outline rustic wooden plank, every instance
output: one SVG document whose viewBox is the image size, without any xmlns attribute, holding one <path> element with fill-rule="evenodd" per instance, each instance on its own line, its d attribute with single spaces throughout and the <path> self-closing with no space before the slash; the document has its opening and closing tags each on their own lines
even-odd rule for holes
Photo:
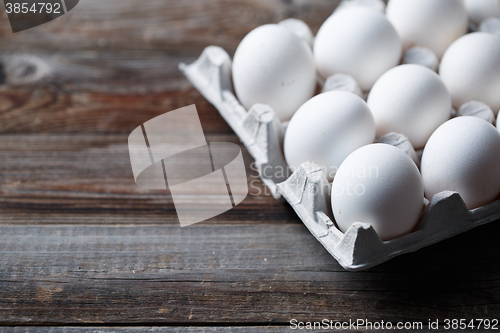
<svg viewBox="0 0 500 333">
<path fill-rule="evenodd" d="M 50 224 L 65 223 L 124 223 L 151 224 L 178 223 L 172 199 L 168 191 L 152 191 L 139 188 L 134 181 L 128 152 L 127 135 L 91 135 L 0 135 L 0 223 L 45 223 Z M 246 163 L 250 194 L 243 202 L 234 209 L 207 222 L 222 221 L 226 223 L 259 223 L 282 222 L 301 223 L 292 209 L 285 202 L 278 202 L 271 197 L 267 188 L 260 182 L 255 168 L 250 167 L 253 160 L 242 146 Z M 207 135 L 207 141 L 238 142 L 237 136 L 233 135 Z M 207 199 L 201 196 L 199 200 Z"/>
<path fill-rule="evenodd" d="M 138 332 L 155 333 L 162 333 L 166 332 L 175 333 L 199 333 L 197 332 L 231 333 L 235 332 L 242 333 L 267 332 L 279 333 L 290 332 L 290 326 L 241 326 L 227 327 L 215 326 L 173 327 L 153 327 L 149 326 L 129 327 L 48 327 L 32 326 L 30 327 L 0 327 L 0 332 L 11 333 L 27 333 L 31 332 L 50 333 L 109 333 L 113 332 L 122 333 L 134 333 Z M 339 332 L 339 330 L 323 329 L 308 329 L 307 332 Z M 380 332 L 381 330 L 360 329 L 355 330 L 358 333 L 373 332 Z M 451 331 L 444 329 L 431 330 L 436 333 L 445 333 Z M 459 331 L 465 333 L 477 332 L 477 330 L 466 329 Z"/>
<path fill-rule="evenodd" d="M 296 17 L 309 23 L 315 32 L 322 23 L 332 12 L 340 0 L 294 0 L 290 1 L 274 0 L 213 0 L 209 1 L 199 0 L 148 0 L 147 2 L 138 0 L 87 0 L 80 2 L 78 6 L 69 13 L 47 24 L 16 34 L 12 34 L 5 10 L 1 10 L 0 33 L 3 50 L 17 52 L 24 50 L 46 50 L 51 51 L 108 49 L 115 50 L 147 50 L 178 51 L 185 52 L 191 50 L 197 53 L 207 45 L 215 44 L 233 50 L 247 33 L 257 26 L 268 23 L 276 23 L 288 17 Z"/>
<path fill-rule="evenodd" d="M 219 114 L 197 91 L 192 88 L 183 91 L 145 94 L 129 94 L 125 96 L 119 93 L 110 93 L 86 91 L 66 92 L 64 87 L 58 87 L 54 85 L 39 85 L 31 88 L 18 88 L 6 86 L 0 87 L 0 133 L 71 133 L 78 132 L 83 133 L 129 133 L 138 126 L 148 120 L 172 110 L 192 104 L 196 105 L 205 133 L 229 134 L 233 132 Z"/>
<path fill-rule="evenodd" d="M 202 332 L 215 333 L 231 333 L 235 332 L 242 333 L 269 332 L 277 333 L 286 332 L 290 332 L 290 328 L 285 326 L 272 326 L 268 327 L 262 326 L 246 326 L 224 327 L 219 326 L 209 327 L 198 326 L 192 327 L 150 327 L 146 326 L 132 327 L 48 327 L 32 326 L 30 327 L 0 327 L 0 332 L 5 333 L 27 333 L 31 332 L 48 333 L 110 333 L 114 332 L 121 333 L 194 333 Z M 320 330 L 323 332 L 333 332 L 329 330 Z M 316 331 L 308 331 L 312 333 Z M 363 333 L 363 331 L 359 331 L 359 333 Z"/>
<path fill-rule="evenodd" d="M 0 117 L 0 301 L 0 325 L 83 325 L 79 327 L 6 327 L 5 331 L 67 332 L 82 331 L 143 331 L 144 327 L 89 327 L 84 325 L 128 325 L 169 324 L 172 328 L 152 327 L 151 331 L 191 332 L 201 329 L 219 332 L 246 331 L 287 331 L 290 318 L 306 321 L 328 318 L 339 320 L 362 318 L 390 321 L 456 318 L 491 318 L 500 316 L 500 250 L 497 245 L 500 223 L 488 225 L 409 255 L 405 255 L 366 272 L 346 273 L 302 225 L 288 205 L 263 195 L 252 195 L 233 210 L 202 224 L 180 229 L 168 194 L 140 190 L 133 182 L 126 145 L 127 134 L 141 123 L 165 112 L 195 103 L 209 139 L 237 142 L 236 137 L 211 105 L 194 90 L 177 69 L 178 62 L 192 62 L 208 44 L 220 45 L 232 54 L 242 37 L 254 27 L 292 17 L 302 18 L 316 31 L 338 1 L 320 0 L 264 1 L 140 0 L 85 0 L 69 14 L 41 27 L 12 35 L 4 11 L 0 11 L 0 58 L 4 71 L 0 77 Z M 264 188 L 258 183 L 252 192 Z M 247 166 L 252 162 L 245 154 Z"/>
<path fill-rule="evenodd" d="M 414 253 L 400 257 L 369 271 L 354 273 L 344 271 L 301 224 L 235 225 L 216 225 L 181 228 L 177 226 L 0 226 L 0 323 L 9 325 L 26 324 L 116 324 L 181 323 L 185 325 L 256 323 L 269 323 L 285 325 L 293 318 L 304 321 L 328 318 L 339 320 L 361 318 L 390 321 L 460 318 L 496 318 L 500 312 L 500 251 L 497 245 L 500 223 L 494 223 Z"/>
<path fill-rule="evenodd" d="M 289 327 L 277 326 L 266 327 L 258 326 L 244 327 L 246 326 L 224 327 L 219 326 L 211 327 L 202 327 L 198 326 L 194 327 L 150 327 L 146 326 L 132 327 L 48 327 L 33 326 L 29 327 L 0 327 L 0 332 L 5 333 L 26 333 L 30 332 L 49 333 L 110 333 L 114 332 L 123 333 L 162 333 L 166 332 L 173 333 L 193 333 L 198 332 L 231 333 L 236 332 L 243 333 L 266 332 L 274 332 L 278 333 L 290 331 Z M 327 330 L 321 330 L 324 332 L 330 332 Z"/>
<path fill-rule="evenodd" d="M 7 84 L 0 85 L 0 133 L 27 133 L 42 132 L 49 133 L 74 132 L 97 133 L 129 133 L 139 125 L 150 119 L 169 111 L 192 104 L 196 104 L 205 133 L 232 133 L 231 129 L 220 116 L 215 108 L 196 91 L 178 69 L 179 62 L 192 62 L 196 58 L 176 57 L 161 55 L 136 54 L 131 57 L 114 54 L 85 56 L 78 53 L 44 57 L 32 53 L 3 57 L 4 70 Z"/>
<path fill-rule="evenodd" d="M 88 88 L 96 92 L 113 91 L 123 94 L 135 94 L 154 93 L 168 91 L 182 91 L 191 86 L 183 78 L 178 68 L 180 62 L 190 63 L 199 56 L 199 52 L 191 55 L 177 55 L 163 51 L 138 51 L 134 50 L 116 51 L 79 51 L 48 53 L 39 50 L 10 52 L 4 50 L 0 50 L 4 76 L 7 83 L 15 86 L 30 85 L 37 83 L 64 85 L 64 91 Z M 129 97 L 129 101 L 134 102 L 135 100 Z"/>
<path fill-rule="evenodd" d="M 333 10 L 338 1 L 318 0 L 279 1 L 221 0 L 207 2 L 202 0 L 176 0 L 170 1 L 152 0 L 145 3 L 139 0 L 111 1 L 93 0 L 82 2 L 70 13 L 45 25 L 12 35 L 5 11 L 0 18 L 0 58 L 4 72 L 0 76 L 9 84 L 0 86 L 0 132 L 7 133 L 44 132 L 129 132 L 139 124 L 167 111 L 196 103 L 206 131 L 213 133 L 230 133 L 230 129 L 220 118 L 214 109 L 191 86 L 178 70 L 178 63 L 194 61 L 206 46 L 213 44 L 223 46 L 232 54 L 243 36 L 258 25 L 276 22 L 288 17 L 303 18 L 315 32 Z"/>
<path fill-rule="evenodd" d="M 220 45 L 232 54 L 243 37 L 257 26 L 268 23 L 275 23 L 290 16 L 305 20 L 316 32 L 322 23 L 331 13 L 339 1 L 318 0 L 310 1 L 259 1 L 241 0 L 237 1 L 221 0 L 207 2 L 202 0 L 176 0 L 170 1 L 152 0 L 145 3 L 139 0 L 111 1 L 92 0 L 82 2 L 68 14 L 47 24 L 20 33 L 12 34 L 5 11 L 0 18 L 0 54 L 8 83 L 18 85 L 46 82 L 64 84 L 66 89 L 70 87 L 90 87 L 95 91 L 112 90 L 124 93 L 138 93 L 180 90 L 187 85 L 185 80 L 179 82 L 180 74 L 177 69 L 178 62 L 192 62 L 207 45 Z"/>
</svg>

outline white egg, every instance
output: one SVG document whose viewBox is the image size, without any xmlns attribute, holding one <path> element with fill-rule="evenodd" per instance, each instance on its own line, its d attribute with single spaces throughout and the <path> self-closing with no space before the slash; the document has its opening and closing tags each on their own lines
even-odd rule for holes
<svg viewBox="0 0 500 333">
<path fill-rule="evenodd" d="M 397 65 L 401 57 L 402 52 L 401 43 L 395 29 L 386 18 L 384 14 L 376 10 L 360 6 L 356 6 L 337 11 L 325 21 L 319 30 L 314 43 L 314 54 L 320 75 L 325 79 L 333 74 L 340 73 L 351 75 L 359 84 L 364 91 L 368 91 L 376 80 L 387 70 Z"/>
<path fill-rule="evenodd" d="M 354 222 L 364 222 L 372 225 L 382 240 L 389 240 L 403 235 L 412 231 L 418 222 L 424 203 L 424 190 L 421 176 L 417 167 L 410 157 L 398 148 L 385 144 L 373 144 L 362 147 L 351 154 L 341 165 L 333 181 L 331 198 L 333 211 L 336 222 L 341 231 L 346 232 Z"/>
<path fill-rule="evenodd" d="M 416 149 L 423 148 L 428 139 L 435 130 L 450 117 L 451 99 L 446 87 L 438 75 L 428 68 L 420 65 L 408 64 L 392 68 L 379 78 L 370 92 L 367 102 L 374 117 L 377 131 L 377 138 L 391 132 L 401 133 L 407 137 Z"/>
<path fill-rule="evenodd" d="M 297 109 L 313 95 L 316 85 L 316 68 L 311 49 L 298 36 L 288 29 L 282 26 L 274 24 L 269 24 L 257 28 L 250 32 L 242 41 L 236 50 L 233 62 L 233 81 L 236 94 L 239 100 L 245 108 L 249 109 L 256 103 L 267 104 L 273 108 L 281 121 L 289 120 Z"/>
<path fill-rule="evenodd" d="M 439 72 L 452 97 L 453 107 L 458 108 L 465 103 L 474 100 L 482 102 L 490 106 L 493 111 L 497 112 L 500 108 L 500 37 L 491 34 L 480 32 L 465 35 L 460 38 L 451 45 L 443 56 L 440 67 Z"/>
<path fill-rule="evenodd" d="M 500 132 L 500 111 L 498 117 L 497 115 L 496 126 L 497 128 Z"/>
<path fill-rule="evenodd" d="M 360 147 L 372 143 L 375 137 L 375 124 L 371 113 L 365 101 L 353 93 L 338 91 L 330 91 L 316 96 L 305 103 L 296 113 L 290 121 L 285 134 L 284 143 L 284 152 L 287 163 L 293 169 L 297 169 L 303 162 L 311 162 L 323 167 L 330 181 L 340 165 L 347 156 Z"/>
<path fill-rule="evenodd" d="M 402 42 L 405 49 L 415 46 L 420 46 L 428 48 L 435 52 L 440 59 L 445 51 L 453 42 L 467 31 L 468 23 L 467 13 L 463 2 L 459 0 L 389 0 L 386 11 L 387 18 L 394 26 Z"/>
<path fill-rule="evenodd" d="M 476 117 L 466 116 L 452 119 L 440 126 L 430 138 L 423 152 L 421 168 L 426 197 L 430 200 L 433 195 L 446 190 L 455 191 L 459 193 L 469 209 L 480 207 L 494 201 L 500 192 L 500 143 L 500 133 L 491 124 L 484 120 Z"/>
<path fill-rule="evenodd" d="M 465 5 L 468 13 L 471 20 L 477 24 L 479 24 L 485 19 L 491 17 L 495 17 L 500 18 L 500 2 L 497 0 L 465 0 Z"/>
</svg>

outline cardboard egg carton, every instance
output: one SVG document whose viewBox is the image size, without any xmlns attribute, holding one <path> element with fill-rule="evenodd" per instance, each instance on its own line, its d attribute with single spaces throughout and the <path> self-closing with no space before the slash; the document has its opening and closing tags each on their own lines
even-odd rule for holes
<svg viewBox="0 0 500 333">
<path fill-rule="evenodd" d="M 209 102 L 213 104 L 240 139 L 254 159 L 261 178 L 276 199 L 283 197 L 293 208 L 302 221 L 312 234 L 345 269 L 351 271 L 363 270 L 377 265 L 401 254 L 412 252 L 481 225 L 500 219 L 500 199 L 486 206 L 469 211 L 458 193 L 446 191 L 436 195 L 424 206 L 421 221 L 413 232 L 395 239 L 383 242 L 371 225 L 362 222 L 354 223 L 345 234 L 337 228 L 332 218 L 330 198 L 330 185 L 322 169 L 311 163 L 305 163 L 289 176 L 284 170 L 288 170 L 282 151 L 284 128 L 271 108 L 265 105 L 257 104 L 248 111 L 241 105 L 232 92 L 231 79 L 231 59 L 223 49 L 215 46 L 209 46 L 203 52 L 199 59 L 190 65 L 180 64 L 180 69 L 194 86 Z M 384 142 L 403 148 L 404 144 L 399 137 L 389 138 Z M 416 152 L 408 152 L 407 146 L 406 151 L 410 156 Z"/>
</svg>

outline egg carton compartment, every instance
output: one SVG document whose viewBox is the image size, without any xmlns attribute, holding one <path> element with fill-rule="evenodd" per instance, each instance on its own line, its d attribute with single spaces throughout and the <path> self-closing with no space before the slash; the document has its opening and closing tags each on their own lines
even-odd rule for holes
<svg viewBox="0 0 500 333">
<path fill-rule="evenodd" d="M 284 134 L 284 126 L 269 106 L 260 104 L 255 105 L 247 112 L 232 92 L 231 79 L 231 58 L 221 47 L 209 46 L 193 64 L 187 65 L 182 63 L 178 66 L 193 85 L 217 110 L 234 131 L 255 160 L 260 177 L 276 199 L 283 198 L 291 205 L 309 231 L 346 270 L 355 271 L 369 268 L 402 254 L 411 252 L 487 223 L 500 219 L 500 200 L 473 210 L 468 210 L 459 193 L 447 191 L 435 195 L 430 202 L 424 202 L 421 221 L 413 232 L 389 241 L 382 241 L 371 225 L 361 222 L 355 223 L 344 233 L 337 228 L 332 218 L 330 199 L 330 184 L 321 168 L 311 163 L 304 163 L 290 175 L 282 151 L 282 142 Z M 417 162 L 415 151 L 399 135 L 390 135 L 384 138 L 384 142 L 399 147 Z"/>
</svg>

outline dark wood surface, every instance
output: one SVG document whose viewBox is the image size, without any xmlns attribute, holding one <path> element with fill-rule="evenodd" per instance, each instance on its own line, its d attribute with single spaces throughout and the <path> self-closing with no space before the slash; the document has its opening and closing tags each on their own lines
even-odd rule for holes
<svg viewBox="0 0 500 333">
<path fill-rule="evenodd" d="M 251 168 L 252 159 L 244 152 L 252 191 L 243 203 L 227 213 L 195 226 L 180 228 L 169 193 L 142 190 L 134 184 L 127 148 L 127 134 L 146 120 L 180 107 L 196 103 L 208 141 L 239 141 L 212 106 L 196 92 L 178 70 L 177 63 L 192 61 L 210 44 L 223 46 L 232 54 L 242 37 L 256 26 L 294 16 L 307 21 L 315 32 L 336 6 L 336 1 L 320 0 L 261 1 L 183 0 L 82 0 L 72 12 L 48 24 L 13 35 L 0 4 L 0 58 L 2 65 L 0 93 L 0 326 L 0 332 L 33 332 L 198 332 L 286 332 L 292 317 L 302 321 L 364 319 L 387 322 L 487 318 L 500 318 L 500 223 L 493 223 L 357 274 L 345 271 L 309 233 L 288 205 L 269 196 Z"/>
</svg>

